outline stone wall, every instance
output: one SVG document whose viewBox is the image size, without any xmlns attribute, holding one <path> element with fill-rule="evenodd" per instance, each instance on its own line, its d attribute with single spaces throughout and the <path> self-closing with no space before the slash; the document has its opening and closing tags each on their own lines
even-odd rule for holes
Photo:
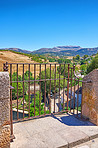
<svg viewBox="0 0 98 148">
<path fill-rule="evenodd" d="M 0 148 L 10 148 L 10 124 L 9 126 L 10 122 L 10 89 L 9 85 L 10 87 L 9 82 L 9 73 L 7 72 L 0 72 Z"/>
<path fill-rule="evenodd" d="M 91 122 L 97 125 L 98 125 L 98 69 L 96 69 L 94 70 L 88 74 L 88 75 L 84 77 L 83 81 L 91 81 L 91 83 L 88 82 L 88 83 L 83 82 L 85 83 L 83 83 L 82 94 L 82 116 L 89 119 Z"/>
</svg>

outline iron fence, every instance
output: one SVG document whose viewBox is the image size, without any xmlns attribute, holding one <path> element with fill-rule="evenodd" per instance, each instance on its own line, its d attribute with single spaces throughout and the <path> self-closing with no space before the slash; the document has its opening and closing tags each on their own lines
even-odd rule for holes
<svg viewBox="0 0 98 148">
<path fill-rule="evenodd" d="M 69 64 L 59 64 L 55 63 L 55 64 L 51 63 L 49 64 L 29 63 L 8 63 L 6 62 L 3 67 L 4 71 L 8 71 L 10 76 L 10 85 L 12 86 L 10 90 L 10 111 L 11 131 L 11 135 L 13 135 L 13 122 L 15 121 L 26 120 L 39 117 L 53 114 L 63 112 L 69 112 L 74 114 L 78 116 L 80 116 L 81 112 L 82 92 L 82 81 L 75 77 L 75 64 L 72 68 Z"/>
</svg>

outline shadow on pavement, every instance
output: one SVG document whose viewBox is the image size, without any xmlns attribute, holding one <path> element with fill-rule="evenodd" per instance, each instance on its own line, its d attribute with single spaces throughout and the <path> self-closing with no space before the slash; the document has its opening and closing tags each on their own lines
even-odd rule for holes
<svg viewBox="0 0 98 148">
<path fill-rule="evenodd" d="M 67 114 L 63 116 L 58 116 L 57 118 L 57 116 L 52 114 L 52 117 L 60 122 L 69 126 L 97 126 L 92 123 L 88 121 L 84 121 L 77 118 L 73 115 Z"/>
</svg>

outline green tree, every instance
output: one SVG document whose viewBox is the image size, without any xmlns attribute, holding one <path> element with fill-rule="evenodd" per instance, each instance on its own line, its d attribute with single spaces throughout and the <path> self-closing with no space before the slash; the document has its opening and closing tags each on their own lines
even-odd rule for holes
<svg viewBox="0 0 98 148">
<path fill-rule="evenodd" d="M 40 96 L 39 98 L 39 91 L 37 92 L 36 93 L 35 106 L 35 116 L 39 115 L 39 107 L 40 103 L 41 103 L 41 114 L 44 114 L 44 103 L 42 103 L 41 102 L 42 101 L 42 94 L 41 96 L 41 100 L 39 100 Z M 34 116 L 34 98 L 33 96 L 32 103 L 30 105 L 30 116 Z"/>
<path fill-rule="evenodd" d="M 29 80 L 29 71 L 26 71 L 24 74 L 24 80 Z M 32 78 L 32 73 L 30 71 L 30 80 L 34 80 L 33 76 Z M 30 84 L 33 84 L 35 82 L 30 82 Z M 22 78 L 23 80 L 23 75 Z"/>
<path fill-rule="evenodd" d="M 86 74 L 87 70 L 87 66 L 88 65 L 84 64 L 80 66 L 81 74 L 84 75 Z"/>
<path fill-rule="evenodd" d="M 15 82 L 13 82 L 12 85 L 14 88 L 12 91 L 12 98 L 15 99 L 17 98 L 17 83 Z M 18 96 L 21 96 L 23 91 L 22 84 L 21 82 L 18 82 Z M 14 72 L 12 75 L 12 81 L 17 81 L 17 72 Z M 21 81 L 22 79 L 22 78 L 19 74 L 18 76 L 18 81 Z"/>
<path fill-rule="evenodd" d="M 93 58 L 91 62 L 87 67 L 87 73 L 91 72 L 93 70 L 98 68 L 98 54 L 94 57 L 96 58 Z"/>
<path fill-rule="evenodd" d="M 76 55 L 76 60 L 79 61 L 80 59 L 80 55 Z"/>
<path fill-rule="evenodd" d="M 46 83 L 46 94 L 48 97 L 48 95 L 50 88 L 50 80 L 47 80 Z M 44 97 L 45 89 L 45 81 L 42 81 L 41 84 L 41 88 L 42 94 Z M 50 79 L 50 69 L 48 69 L 50 68 L 46 69 L 46 79 Z M 54 80 L 51 80 L 51 90 L 54 94 L 54 88 L 55 90 L 54 84 Z M 54 70 L 51 70 L 51 79 L 54 79 L 55 78 L 55 74 Z M 45 79 L 45 71 L 42 71 L 41 74 L 41 79 Z M 56 80 L 56 92 L 58 90 L 59 86 L 59 80 Z M 63 81 L 65 80 L 61 79 L 63 80 L 60 80 L 60 87 L 62 90 L 63 86 Z M 56 78 L 59 79 L 59 75 L 56 71 Z M 60 78 L 64 78 L 62 77 L 64 76 L 60 75 Z M 66 84 L 66 79 L 65 82 Z"/>
<path fill-rule="evenodd" d="M 68 64 L 66 63 L 71 63 L 71 60 L 69 59 L 65 59 L 61 58 L 57 60 L 59 61 L 58 62 L 59 64 L 63 63 Z"/>
<path fill-rule="evenodd" d="M 73 61 L 75 62 L 76 59 L 73 55 Z"/>
<path fill-rule="evenodd" d="M 59 65 L 60 64 L 64 62 L 64 60 L 65 59 L 61 58 L 59 59 L 58 60 Z"/>
<path fill-rule="evenodd" d="M 17 97 L 17 83 L 13 83 L 12 85 L 14 88 L 12 91 L 12 99 L 16 99 Z M 18 82 L 18 96 L 22 96 L 23 92 L 22 82 L 21 84 L 21 82 Z"/>
<path fill-rule="evenodd" d="M 80 61 L 80 55 L 75 55 L 77 56 L 73 57 L 73 61 L 75 62 Z"/>
<path fill-rule="evenodd" d="M 12 98 L 15 99 L 17 98 L 17 82 L 13 82 L 12 85 L 14 88 L 12 91 Z M 19 97 L 23 95 L 23 82 L 18 82 L 18 95 Z M 26 71 L 24 74 L 24 80 L 29 80 L 29 71 Z M 17 81 L 17 72 L 14 72 L 12 75 L 12 81 Z M 24 82 L 24 94 L 26 94 L 26 92 L 28 89 L 28 82 Z M 21 76 L 22 75 L 18 75 L 18 81 L 23 81 L 23 75 Z M 34 80 L 34 77 L 33 79 L 32 74 L 30 71 L 30 80 Z M 34 82 L 30 82 L 30 84 L 32 83 Z"/>
<path fill-rule="evenodd" d="M 80 65 L 86 64 L 86 60 L 84 59 L 80 61 Z"/>
<path fill-rule="evenodd" d="M 57 68 L 59 74 L 59 68 L 60 68 L 60 72 L 63 77 L 64 75 L 64 65 L 61 65 L 61 69 L 60 67 Z M 65 77 L 68 78 L 68 65 L 66 63 L 65 68 Z M 71 78 L 71 69 L 69 69 L 69 75 Z M 73 67 L 71 63 L 70 66 L 71 67 Z M 72 71 L 72 76 L 73 74 L 73 69 Z M 76 69 L 77 69 L 77 68 L 76 67 Z"/>
<path fill-rule="evenodd" d="M 49 62 L 56 62 L 56 59 L 54 58 L 48 58 Z"/>
<path fill-rule="evenodd" d="M 83 59 L 85 59 L 89 56 L 87 55 L 85 55 L 84 54 Z"/>
</svg>

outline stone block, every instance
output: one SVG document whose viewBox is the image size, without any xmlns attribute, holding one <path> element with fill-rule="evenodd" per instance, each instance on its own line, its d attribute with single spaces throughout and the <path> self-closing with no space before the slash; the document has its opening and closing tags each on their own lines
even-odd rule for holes
<svg viewBox="0 0 98 148">
<path fill-rule="evenodd" d="M 2 100 L 9 99 L 10 92 L 9 91 L 9 85 L 10 87 L 9 82 L 9 73 L 7 72 L 0 72 L 0 100 L 4 99 Z"/>
<path fill-rule="evenodd" d="M 9 125 L 7 126 L 3 126 L 0 131 L 0 148 L 10 148 L 10 129 Z"/>
<path fill-rule="evenodd" d="M 9 73 L 7 72 L 0 72 L 0 148 L 10 148 L 10 124 L 9 126 L 10 122 L 10 92 L 9 77 Z"/>
<path fill-rule="evenodd" d="M 96 69 L 94 70 L 88 74 L 88 75 L 84 77 L 83 81 L 91 81 L 91 83 L 87 83 L 85 82 L 83 83 L 82 94 L 82 116 L 89 119 L 91 122 L 97 125 L 98 125 L 98 69 Z"/>
</svg>

